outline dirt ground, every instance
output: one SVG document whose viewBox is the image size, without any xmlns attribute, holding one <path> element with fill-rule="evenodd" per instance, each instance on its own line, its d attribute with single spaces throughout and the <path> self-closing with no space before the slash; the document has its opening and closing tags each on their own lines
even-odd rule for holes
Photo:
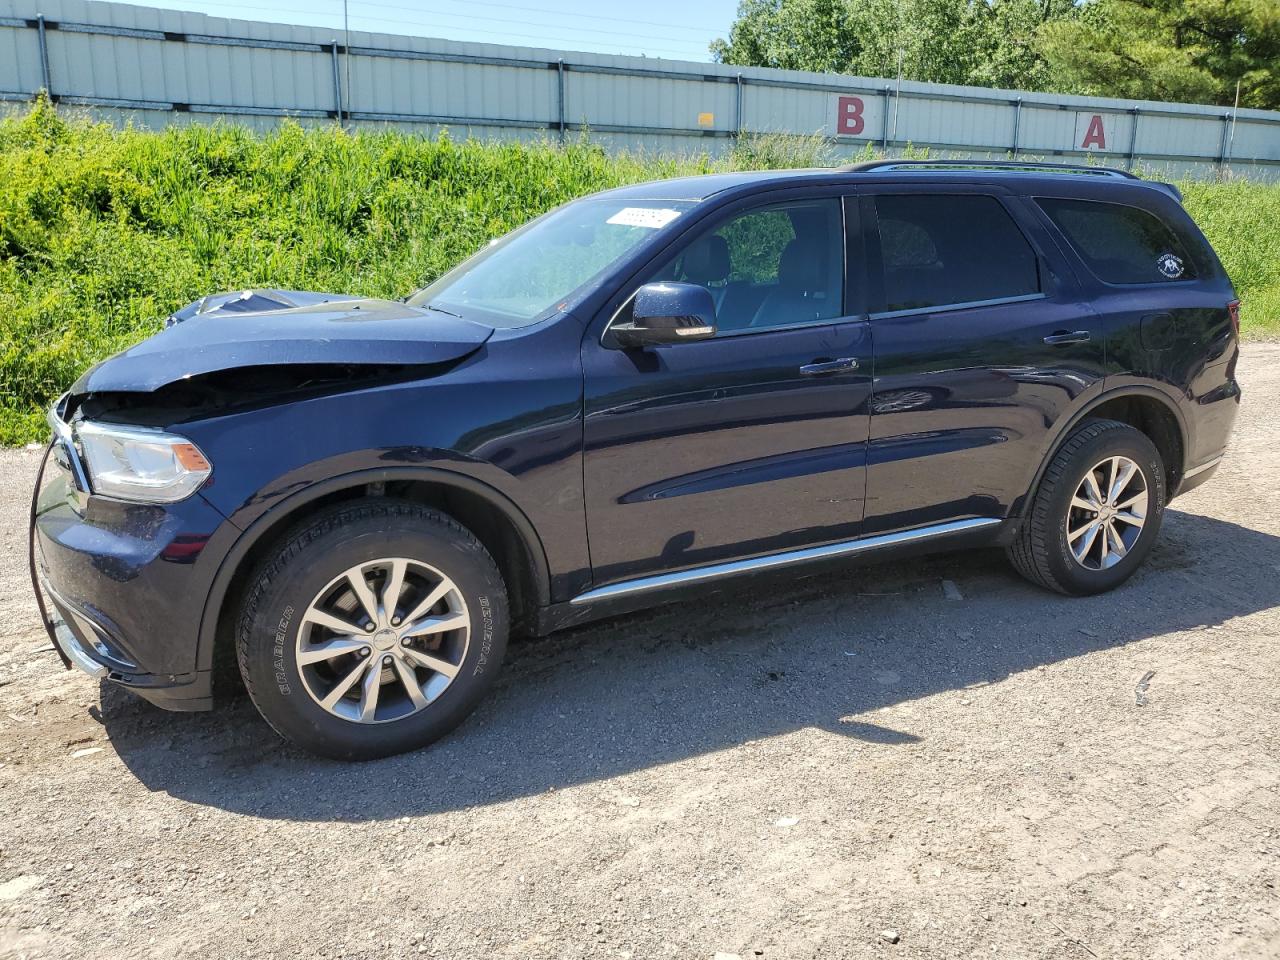
<svg viewBox="0 0 1280 960">
<path fill-rule="evenodd" d="M 1173 505 L 1153 561 L 1117 593 L 1079 601 L 1047 594 L 1017 579 L 997 552 L 949 556 L 750 587 L 514 647 L 495 696 L 457 733 L 431 750 L 362 766 L 321 762 L 284 746 L 243 698 L 207 715 L 169 715 L 60 666 L 39 627 L 25 577 L 25 514 L 36 454 L 0 451 L 0 944 L 0 957 L 386 957 L 847 958 L 877 957 L 1156 958 L 1280 957 L 1280 488 L 1280 346 L 1252 345 L 1239 368 L 1246 397 L 1232 449 L 1216 479 Z"/>
</svg>

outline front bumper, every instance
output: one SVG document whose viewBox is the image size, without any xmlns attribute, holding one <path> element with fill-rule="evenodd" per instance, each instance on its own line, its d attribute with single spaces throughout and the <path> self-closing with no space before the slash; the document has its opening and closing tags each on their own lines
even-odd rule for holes
<svg viewBox="0 0 1280 960">
<path fill-rule="evenodd" d="M 167 709 L 189 711 L 212 707 L 212 672 L 197 669 L 199 626 L 217 558 L 206 556 L 205 545 L 225 519 L 198 495 L 177 504 L 162 506 L 130 504 L 91 495 L 86 486 L 74 449 L 64 437 L 55 436 L 43 461 L 32 502 L 29 548 L 30 574 L 46 630 L 68 669 L 74 665 L 94 677 L 110 680 Z"/>
</svg>

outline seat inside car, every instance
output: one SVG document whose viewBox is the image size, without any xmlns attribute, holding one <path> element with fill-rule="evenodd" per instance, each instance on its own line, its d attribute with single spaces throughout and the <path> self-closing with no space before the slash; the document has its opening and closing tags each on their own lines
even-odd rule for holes
<svg viewBox="0 0 1280 960">
<path fill-rule="evenodd" d="M 826 263 L 828 252 L 825 234 L 817 231 L 808 231 L 789 241 L 782 253 L 778 267 L 778 284 L 766 294 L 750 320 L 749 326 L 770 326 L 803 322 L 833 315 L 826 288 L 828 276 Z"/>
<path fill-rule="evenodd" d="M 710 234 L 699 239 L 689 246 L 681 262 L 680 274 L 682 280 L 706 287 L 712 295 L 717 311 L 721 308 L 727 289 L 725 283 L 731 271 L 728 244 L 724 237 L 717 234 Z"/>
</svg>

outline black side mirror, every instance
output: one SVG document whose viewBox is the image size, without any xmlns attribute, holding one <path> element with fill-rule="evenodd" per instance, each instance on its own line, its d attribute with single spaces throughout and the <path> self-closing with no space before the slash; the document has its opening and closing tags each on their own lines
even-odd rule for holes
<svg viewBox="0 0 1280 960">
<path fill-rule="evenodd" d="M 617 343 L 623 347 L 639 347 L 706 339 L 715 336 L 715 304 L 711 294 L 705 287 L 696 284 L 673 282 L 660 282 L 643 285 L 635 294 L 631 322 L 612 326 L 611 331 Z"/>
</svg>

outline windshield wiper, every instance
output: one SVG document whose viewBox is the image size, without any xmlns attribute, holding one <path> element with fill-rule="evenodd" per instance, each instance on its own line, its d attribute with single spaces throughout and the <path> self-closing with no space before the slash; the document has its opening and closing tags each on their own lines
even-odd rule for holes
<svg viewBox="0 0 1280 960">
<path fill-rule="evenodd" d="M 445 309 L 436 305 L 433 303 L 429 303 L 425 305 L 425 309 L 446 314 L 453 317 L 461 319 L 461 315 Z"/>
</svg>

